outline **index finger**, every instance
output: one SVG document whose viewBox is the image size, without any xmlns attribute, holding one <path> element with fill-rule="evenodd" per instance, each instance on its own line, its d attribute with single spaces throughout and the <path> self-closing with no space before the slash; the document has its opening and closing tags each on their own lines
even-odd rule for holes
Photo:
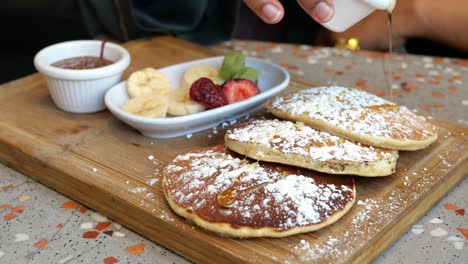
<svg viewBox="0 0 468 264">
<path fill-rule="evenodd" d="M 278 0 L 244 0 L 244 3 L 259 17 L 266 23 L 270 24 L 274 24 L 278 22 L 283 18 L 284 14 L 284 8 Z"/>
</svg>

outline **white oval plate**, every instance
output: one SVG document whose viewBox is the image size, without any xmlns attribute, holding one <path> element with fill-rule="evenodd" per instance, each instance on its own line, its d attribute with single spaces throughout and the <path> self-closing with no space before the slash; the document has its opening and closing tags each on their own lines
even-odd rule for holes
<svg viewBox="0 0 468 264">
<path fill-rule="evenodd" d="M 224 122 L 239 118 L 255 110 L 262 105 L 266 101 L 285 89 L 289 83 L 290 79 L 289 73 L 283 68 L 275 64 L 259 59 L 247 57 L 246 62 L 247 66 L 256 68 L 258 72 L 258 86 L 260 90 L 259 94 L 246 100 L 221 107 L 204 111 L 190 115 L 185 116 L 161 118 L 150 118 L 133 115 L 120 109 L 130 98 L 127 93 L 126 80 L 109 89 L 105 96 L 105 103 L 108 109 L 119 119 L 130 126 L 135 128 L 145 136 L 155 138 L 170 138 L 190 134 L 216 126 Z M 185 71 L 192 66 L 197 65 L 207 65 L 217 67 L 221 67 L 224 57 L 220 56 L 183 63 L 159 69 L 164 74 L 168 77 L 172 85 L 171 89 L 177 89 L 181 79 Z"/>
</svg>

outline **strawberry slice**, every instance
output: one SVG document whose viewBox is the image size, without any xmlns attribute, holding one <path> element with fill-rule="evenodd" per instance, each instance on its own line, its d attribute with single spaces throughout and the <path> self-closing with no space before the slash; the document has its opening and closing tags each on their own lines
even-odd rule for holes
<svg viewBox="0 0 468 264">
<path fill-rule="evenodd" d="M 214 84 L 212 80 L 208 78 L 202 77 L 193 83 L 191 86 L 189 95 L 190 95 L 191 100 L 201 103 L 205 108 L 210 109 L 220 107 L 228 104 L 226 97 L 220 87 Z"/>
<path fill-rule="evenodd" d="M 255 83 L 249 80 L 243 79 L 236 79 L 225 82 L 222 87 L 227 99 L 229 105 L 236 102 L 242 101 L 258 94 L 259 90 Z"/>
</svg>

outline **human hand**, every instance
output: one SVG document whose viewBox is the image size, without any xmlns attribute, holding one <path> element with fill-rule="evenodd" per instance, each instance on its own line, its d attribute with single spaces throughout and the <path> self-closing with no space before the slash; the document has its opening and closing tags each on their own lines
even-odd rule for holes
<svg viewBox="0 0 468 264">
<path fill-rule="evenodd" d="M 244 0 L 244 3 L 266 23 L 270 24 L 274 24 L 280 22 L 284 15 L 284 9 L 279 0 Z M 298 3 L 304 10 L 307 13 L 315 20 L 320 23 L 326 22 L 332 18 L 334 11 L 333 4 L 333 0 L 297 0 Z"/>
</svg>

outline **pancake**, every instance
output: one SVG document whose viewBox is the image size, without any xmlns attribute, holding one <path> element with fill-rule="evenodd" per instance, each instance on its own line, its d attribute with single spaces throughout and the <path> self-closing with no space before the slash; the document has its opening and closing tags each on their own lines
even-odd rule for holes
<svg viewBox="0 0 468 264">
<path fill-rule="evenodd" d="M 243 158 L 226 149 L 221 145 L 213 147 L 177 156 L 173 161 L 164 168 L 162 185 L 165 196 L 170 206 L 176 213 L 203 228 L 223 235 L 235 237 L 283 237 L 313 231 L 332 224 L 345 214 L 352 206 L 355 200 L 355 188 L 353 176 L 326 176 L 316 172 L 278 164 L 258 162 Z"/>
<path fill-rule="evenodd" d="M 425 148 L 437 139 L 436 128 L 420 116 L 416 115 L 404 107 L 385 100 L 377 96 L 356 89 L 334 86 L 313 88 L 282 97 L 275 98 L 266 103 L 267 109 L 274 115 L 280 118 L 295 121 L 300 121 L 318 130 L 326 131 L 332 134 L 357 142 L 378 147 L 399 150 L 416 150 Z"/>
<path fill-rule="evenodd" d="M 240 154 L 245 155 L 253 159 L 302 167 L 330 174 L 350 174 L 371 177 L 391 175 L 395 170 L 396 162 L 398 158 L 398 152 L 394 150 L 386 150 L 363 145 L 323 132 L 318 131 L 301 123 L 293 123 L 288 121 L 272 120 L 254 120 L 238 127 L 227 131 L 225 138 L 225 143 L 228 148 Z"/>
</svg>

